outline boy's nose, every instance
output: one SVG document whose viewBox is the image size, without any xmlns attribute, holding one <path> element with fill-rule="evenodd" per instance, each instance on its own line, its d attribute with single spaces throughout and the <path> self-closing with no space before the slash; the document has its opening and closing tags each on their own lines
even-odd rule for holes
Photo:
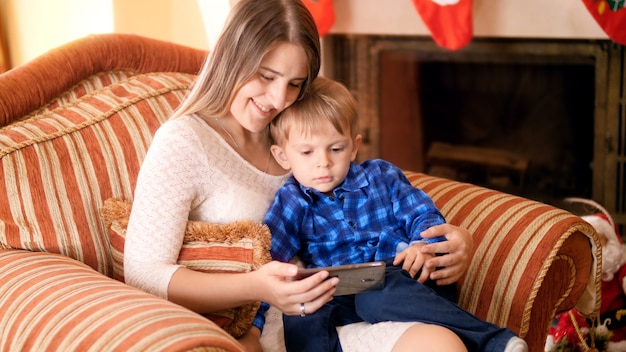
<svg viewBox="0 0 626 352">
<path fill-rule="evenodd" d="M 318 159 L 318 166 L 321 167 L 328 167 L 330 164 L 330 159 L 327 153 L 324 152 L 319 154 L 320 155 Z"/>
</svg>

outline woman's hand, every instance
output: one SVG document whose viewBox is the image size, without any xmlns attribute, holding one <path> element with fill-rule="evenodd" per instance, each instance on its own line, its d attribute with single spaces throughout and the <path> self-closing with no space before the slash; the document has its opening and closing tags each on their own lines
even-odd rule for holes
<svg viewBox="0 0 626 352">
<path fill-rule="evenodd" d="M 295 280 L 294 277 L 297 273 L 298 269 L 297 265 L 273 261 L 264 265 L 253 273 L 257 284 L 251 284 L 250 290 L 258 290 L 260 299 L 274 306 L 287 315 L 301 315 L 301 304 L 304 304 L 306 314 L 313 313 L 323 305 L 331 300 L 339 279 L 333 278 L 326 280 L 329 274 L 327 271 L 322 271 L 302 280 Z"/>
<path fill-rule="evenodd" d="M 422 238 L 432 238 L 440 236 L 445 236 L 447 241 L 428 244 L 421 248 L 422 253 L 437 254 L 442 254 L 426 261 L 423 267 L 431 269 L 430 279 L 436 281 L 438 285 L 447 285 L 458 281 L 467 269 L 472 258 L 473 252 L 473 240 L 470 233 L 466 230 L 450 224 L 443 224 L 434 226 L 421 233 Z M 421 277 L 419 282 L 423 282 Z"/>
</svg>

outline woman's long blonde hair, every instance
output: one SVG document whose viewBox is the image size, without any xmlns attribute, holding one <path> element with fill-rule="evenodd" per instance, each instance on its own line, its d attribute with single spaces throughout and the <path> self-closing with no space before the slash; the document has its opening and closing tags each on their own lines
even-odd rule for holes
<svg viewBox="0 0 626 352">
<path fill-rule="evenodd" d="M 280 42 L 288 42 L 302 47 L 306 54 L 309 62 L 309 71 L 300 93 L 301 97 L 306 91 L 311 81 L 317 77 L 321 63 L 319 35 L 313 17 L 300 0 L 239 0 L 230 13 L 223 31 L 214 48 L 205 61 L 190 91 L 171 118 L 175 118 L 185 115 L 202 112 L 211 116 L 220 117 L 226 116 L 236 93 L 252 76 L 256 74 L 264 56 Z"/>
</svg>

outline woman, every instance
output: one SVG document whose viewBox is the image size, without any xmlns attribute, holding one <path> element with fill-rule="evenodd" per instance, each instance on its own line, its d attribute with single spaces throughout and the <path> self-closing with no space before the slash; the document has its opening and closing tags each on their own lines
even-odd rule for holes
<svg viewBox="0 0 626 352">
<path fill-rule="evenodd" d="M 210 312 L 238 306 L 255 301 L 265 301 L 286 314 L 300 314 L 301 303 L 305 303 L 307 312 L 313 312 L 331 299 L 337 279 L 326 280 L 328 273 L 322 272 L 300 281 L 287 280 L 296 274 L 297 266 L 273 261 L 250 273 L 231 275 L 202 273 L 189 270 L 176 264 L 184 235 L 185 224 L 189 220 L 225 223 L 243 219 L 262 221 L 275 192 L 286 178 L 286 173 L 271 156 L 266 130 L 271 120 L 306 92 L 310 82 L 317 77 L 320 66 L 319 38 L 313 18 L 300 1 L 288 0 L 241 0 L 233 8 L 224 30 L 213 51 L 205 63 L 192 89 L 172 118 L 157 131 L 139 173 L 127 233 L 124 262 L 126 282 L 132 285 L 198 312 Z M 443 283 L 456 281 L 465 270 L 471 254 L 471 238 L 466 231 L 450 226 L 432 230 L 432 236 L 446 235 L 450 241 L 426 250 L 451 253 L 428 263 L 430 267 L 447 267 L 432 274 Z M 259 340 L 261 323 L 257 322 L 240 340 L 249 351 L 262 351 Z M 413 334 L 411 325 L 398 341 L 400 347 L 416 338 L 426 339 L 421 330 Z"/>
</svg>

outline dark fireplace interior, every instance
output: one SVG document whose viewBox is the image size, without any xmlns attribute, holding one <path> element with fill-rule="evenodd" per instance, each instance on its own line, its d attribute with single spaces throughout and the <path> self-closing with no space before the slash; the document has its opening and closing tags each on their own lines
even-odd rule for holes
<svg viewBox="0 0 626 352">
<path fill-rule="evenodd" d="M 450 51 L 437 46 L 431 38 L 415 36 L 351 35 L 336 34 L 324 37 L 332 60 L 331 76 L 346 84 L 358 99 L 363 142 L 357 159 L 384 158 L 406 169 L 485 186 L 569 209 L 563 197 L 581 197 L 595 200 L 607 208 L 619 225 L 626 226 L 626 49 L 608 41 L 548 39 L 474 38 L 469 45 L 458 51 Z"/>
<path fill-rule="evenodd" d="M 593 150 L 594 82 L 594 64 L 564 59 L 557 63 L 551 58 L 536 58 L 529 60 L 522 56 L 503 61 L 483 57 L 468 61 L 451 61 L 423 58 L 406 51 L 383 51 L 380 56 L 381 98 L 381 149 L 382 157 L 398 164 L 405 169 L 416 170 L 481 185 L 549 203 L 567 196 L 591 198 Z M 406 150 L 403 155 L 396 146 L 398 126 L 407 125 L 401 122 L 393 123 L 396 113 L 386 111 L 387 106 L 402 106 L 410 108 L 413 147 Z M 484 152 L 484 160 L 477 160 L 471 154 L 464 160 L 433 157 L 434 145 L 438 141 L 467 154 Z M 524 169 L 509 168 L 486 156 L 489 152 L 499 153 L 526 162 Z M 400 76 L 411 83 L 402 85 Z M 415 100 L 407 104 L 407 99 Z"/>
</svg>

